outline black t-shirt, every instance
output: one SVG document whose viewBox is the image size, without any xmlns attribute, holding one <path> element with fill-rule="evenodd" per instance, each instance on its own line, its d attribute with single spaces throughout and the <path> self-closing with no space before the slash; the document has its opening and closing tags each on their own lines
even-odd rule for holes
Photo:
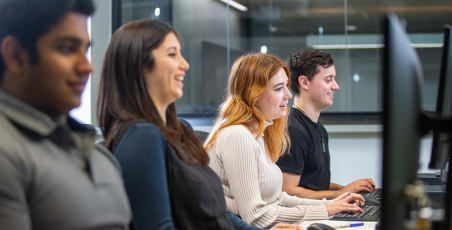
<svg viewBox="0 0 452 230">
<path fill-rule="evenodd" d="M 331 176 L 330 169 L 330 158 L 328 144 L 328 135 L 326 130 L 320 122 L 316 123 L 313 122 L 299 110 L 294 108 L 291 111 L 289 115 L 289 126 L 288 130 L 291 141 L 291 147 L 288 152 L 278 160 L 276 164 L 280 167 L 281 171 L 292 174 L 301 175 L 298 186 L 317 191 L 329 189 Z M 323 140 L 324 147 L 322 147 L 322 138 Z"/>
</svg>

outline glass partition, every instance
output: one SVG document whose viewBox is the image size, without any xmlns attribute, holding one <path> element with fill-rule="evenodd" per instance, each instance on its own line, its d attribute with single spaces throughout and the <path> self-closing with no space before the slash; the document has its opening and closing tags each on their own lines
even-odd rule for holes
<svg viewBox="0 0 452 230">
<path fill-rule="evenodd" d="M 435 110 L 443 35 L 443 24 L 452 23 L 452 1 L 376 0 L 234 0 L 113 0 L 121 7 L 120 11 L 121 23 L 148 17 L 157 18 L 171 22 L 184 39 L 184 46 L 182 53 L 191 66 L 184 81 L 184 96 L 176 102 L 180 113 L 196 115 L 203 115 L 215 112 L 225 95 L 225 88 L 230 67 L 236 58 L 249 51 L 271 53 L 286 61 L 291 53 L 296 53 L 308 49 L 318 49 L 331 54 L 335 62 L 338 83 L 341 88 L 335 93 L 334 105 L 324 111 L 327 113 L 378 113 L 382 110 L 381 99 L 380 64 L 382 41 L 380 30 L 380 17 L 394 11 L 402 20 L 421 59 L 425 77 L 423 100 L 425 110 Z"/>
</svg>

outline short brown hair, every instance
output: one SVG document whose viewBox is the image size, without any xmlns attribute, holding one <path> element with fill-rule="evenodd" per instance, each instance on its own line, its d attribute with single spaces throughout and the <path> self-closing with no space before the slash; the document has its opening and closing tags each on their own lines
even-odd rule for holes
<svg viewBox="0 0 452 230">
<path fill-rule="evenodd" d="M 332 66 L 334 62 L 329 53 L 324 52 L 317 50 L 306 50 L 293 55 L 290 54 L 290 58 L 288 62 L 289 70 L 290 68 L 291 82 L 292 82 L 291 87 L 292 92 L 296 95 L 299 95 L 300 91 L 300 85 L 298 81 L 299 76 L 306 76 L 310 82 L 314 76 L 319 72 L 318 66 L 321 66 L 325 68 Z"/>
</svg>

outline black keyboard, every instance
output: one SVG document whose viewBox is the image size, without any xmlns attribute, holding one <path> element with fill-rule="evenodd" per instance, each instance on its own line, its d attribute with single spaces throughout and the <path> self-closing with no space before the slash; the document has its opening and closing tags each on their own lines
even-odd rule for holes
<svg viewBox="0 0 452 230">
<path fill-rule="evenodd" d="M 427 193 L 445 193 L 445 186 L 443 185 L 430 185 L 428 186 L 424 186 L 424 191 Z"/>
<path fill-rule="evenodd" d="M 358 193 L 360 194 L 364 197 L 369 196 L 367 197 L 380 198 L 382 197 L 382 192 L 381 188 L 378 188 L 373 191 L 374 192 L 368 193 Z"/>
<path fill-rule="evenodd" d="M 363 213 L 358 211 L 356 212 L 346 212 L 337 214 L 332 218 L 329 220 L 346 221 L 377 221 L 380 219 L 381 213 L 381 205 L 363 205 L 365 206 L 361 207 L 365 212 Z"/>
</svg>

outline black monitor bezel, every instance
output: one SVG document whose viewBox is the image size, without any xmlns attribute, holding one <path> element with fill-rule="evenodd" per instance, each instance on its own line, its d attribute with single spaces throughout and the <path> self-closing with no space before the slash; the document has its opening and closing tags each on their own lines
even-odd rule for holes
<svg viewBox="0 0 452 230">
<path fill-rule="evenodd" d="M 379 229 L 390 230 L 397 230 L 404 229 L 404 221 L 408 219 L 410 209 L 404 198 L 405 185 L 414 183 L 417 174 L 419 163 L 420 140 L 423 133 L 421 111 L 421 91 L 420 86 L 423 82 L 423 72 L 417 53 L 413 48 L 404 28 L 395 14 L 390 14 L 384 21 L 384 45 L 382 59 L 383 101 L 383 170 L 382 211 Z"/>
<path fill-rule="evenodd" d="M 444 39 L 442 56 L 441 63 L 440 75 L 438 87 L 438 93 L 436 110 L 435 117 L 437 119 L 444 119 L 448 118 L 443 115 L 443 109 L 445 102 L 450 102 L 451 98 L 445 98 L 446 90 L 452 90 L 452 89 L 446 89 L 447 86 L 446 81 L 452 81 L 452 63 L 452 49 L 451 45 L 452 41 L 452 31 L 450 25 L 446 25 L 444 29 Z M 451 136 L 450 133 L 439 131 L 441 130 L 433 129 L 433 137 L 431 157 L 429 165 L 429 169 L 439 169 L 444 170 L 449 157 L 450 148 L 451 140 L 450 141 Z M 452 111 L 447 111 L 451 113 Z"/>
</svg>

